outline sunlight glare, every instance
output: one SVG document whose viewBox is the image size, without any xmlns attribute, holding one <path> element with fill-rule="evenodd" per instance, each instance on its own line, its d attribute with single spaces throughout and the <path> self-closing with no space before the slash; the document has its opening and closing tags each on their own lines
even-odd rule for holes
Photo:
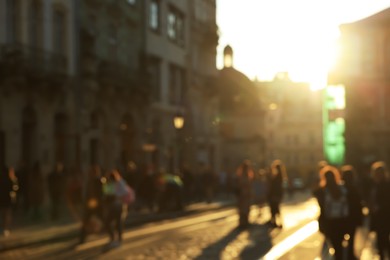
<svg viewBox="0 0 390 260">
<path fill-rule="evenodd" d="M 271 260 L 278 259 L 289 251 L 297 245 L 318 231 L 318 222 L 316 221 L 312 221 L 297 231 L 293 234 L 274 246 L 261 260 Z"/>
<path fill-rule="evenodd" d="M 220 31 L 220 37 L 218 49 L 217 67 L 222 69 L 223 63 L 221 57 L 224 45 L 230 44 L 234 51 L 234 67 L 252 79 L 267 80 L 272 80 L 277 72 L 288 72 L 293 81 L 308 82 L 312 89 L 320 89 L 326 87 L 328 71 L 334 66 L 337 59 L 339 50 L 338 45 L 339 25 L 345 23 L 360 19 L 388 6 L 388 0 L 379 0 L 375 2 L 364 0 L 356 2 L 348 0 L 341 3 L 337 1 L 285 0 L 264 1 L 252 0 L 239 1 L 235 0 L 229 1 L 217 0 L 217 18 Z M 233 15 L 237 19 L 232 19 Z"/>
</svg>

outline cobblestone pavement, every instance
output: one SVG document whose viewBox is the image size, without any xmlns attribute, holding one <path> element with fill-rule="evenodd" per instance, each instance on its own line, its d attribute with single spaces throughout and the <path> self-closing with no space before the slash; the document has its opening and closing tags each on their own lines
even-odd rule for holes
<svg viewBox="0 0 390 260">
<path fill-rule="evenodd" d="M 194 259 L 198 260 L 209 259 L 261 259 L 286 241 L 314 219 L 319 210 L 314 200 L 309 200 L 303 203 L 290 202 L 282 206 L 282 213 L 284 220 L 284 228 L 270 230 L 266 222 L 269 218 L 268 208 L 263 208 L 261 215 L 255 206 L 252 210 L 251 219 L 252 225 L 247 229 L 237 229 L 238 218 L 235 209 L 225 209 L 209 213 L 205 213 L 174 220 L 164 221 L 129 230 L 124 235 L 124 240 L 121 246 L 110 250 L 106 246 L 108 238 L 100 236 L 91 239 L 86 243 L 80 246 L 75 246 L 76 240 L 59 241 L 37 246 L 30 246 L 22 249 L 6 251 L 0 254 L 0 259 L 112 259 L 184 259 Z M 282 253 L 277 259 L 314 259 L 319 256 L 322 245 L 323 237 L 317 231 L 306 237 L 287 251 Z M 375 259 L 375 254 L 369 250 L 361 250 L 361 254 L 364 260 Z M 362 248 L 370 243 L 362 241 Z"/>
</svg>

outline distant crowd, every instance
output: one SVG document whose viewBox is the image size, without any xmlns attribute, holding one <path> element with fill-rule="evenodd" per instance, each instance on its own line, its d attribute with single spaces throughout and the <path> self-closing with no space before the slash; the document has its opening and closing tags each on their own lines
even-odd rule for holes
<svg viewBox="0 0 390 260">
<path fill-rule="evenodd" d="M 195 202 L 210 203 L 217 198 L 236 198 L 239 219 L 238 228 L 250 227 L 250 210 L 253 205 L 260 207 L 268 205 L 271 215 L 269 222 L 270 228 L 284 228 L 280 214 L 280 206 L 285 192 L 289 190 L 286 168 L 281 160 L 274 160 L 268 168 L 254 170 L 250 161 L 244 160 L 234 173 L 221 172 L 217 175 L 208 165 L 203 165 L 196 174 L 187 167 L 183 167 L 178 175 L 161 170 L 156 171 L 152 168 L 138 169 L 134 163 L 130 163 L 122 170 L 115 169 L 103 170 L 97 165 L 92 165 L 86 175 L 76 171 L 66 171 L 60 162 L 45 178 L 38 162 L 28 174 L 23 170 L 3 167 L 0 176 L 0 206 L 1 230 L 5 236 L 9 236 L 13 215 L 22 215 L 33 223 L 49 219 L 54 220 L 63 219 L 66 214 L 81 222 L 80 243 L 84 242 L 89 233 L 105 230 L 111 238 L 110 247 L 121 243 L 123 222 L 129 210 L 151 212 L 149 213 L 183 210 L 187 204 Z M 372 164 L 370 173 L 357 175 L 356 171 L 352 165 L 336 167 L 323 161 L 318 164 L 318 174 L 309 185 L 320 207 L 319 228 L 326 238 L 327 245 L 335 250 L 335 259 L 357 259 L 354 250 L 354 239 L 357 229 L 364 224 L 364 218 L 369 220 L 370 230 L 376 234 L 377 248 L 381 259 L 385 259 L 385 255 L 389 254 L 390 214 L 390 186 L 388 169 L 384 162 L 376 162 Z M 46 193 L 48 198 L 48 207 L 45 206 Z M 367 218 L 362 212 L 367 212 Z"/>
</svg>

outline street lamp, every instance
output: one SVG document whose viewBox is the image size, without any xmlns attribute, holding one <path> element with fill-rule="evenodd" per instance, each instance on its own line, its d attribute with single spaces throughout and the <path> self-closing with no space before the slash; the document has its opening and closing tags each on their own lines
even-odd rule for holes
<svg viewBox="0 0 390 260">
<path fill-rule="evenodd" d="M 182 129 L 184 125 L 184 119 L 183 115 L 179 114 L 176 114 L 173 119 L 174 127 L 178 130 Z"/>
<path fill-rule="evenodd" d="M 180 161 L 179 158 L 180 154 L 179 150 L 180 142 L 179 134 L 179 130 L 183 128 L 184 124 L 184 116 L 181 114 L 179 113 L 174 116 L 173 121 L 174 126 L 177 131 L 176 132 L 176 145 L 175 154 L 174 171 L 180 169 L 178 168 L 179 166 Z"/>
</svg>

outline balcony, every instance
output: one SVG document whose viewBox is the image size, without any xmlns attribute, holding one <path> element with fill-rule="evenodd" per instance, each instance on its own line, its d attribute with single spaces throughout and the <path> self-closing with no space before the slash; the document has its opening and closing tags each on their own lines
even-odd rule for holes
<svg viewBox="0 0 390 260">
<path fill-rule="evenodd" d="M 51 52 L 35 48 L 27 45 L 19 44 L 0 45 L 0 65 L 2 68 L 2 73 L 5 73 L 5 77 L 26 77 L 34 79 L 43 79 L 52 77 L 65 76 L 67 73 L 67 61 L 65 56 L 52 53 Z"/>
</svg>

